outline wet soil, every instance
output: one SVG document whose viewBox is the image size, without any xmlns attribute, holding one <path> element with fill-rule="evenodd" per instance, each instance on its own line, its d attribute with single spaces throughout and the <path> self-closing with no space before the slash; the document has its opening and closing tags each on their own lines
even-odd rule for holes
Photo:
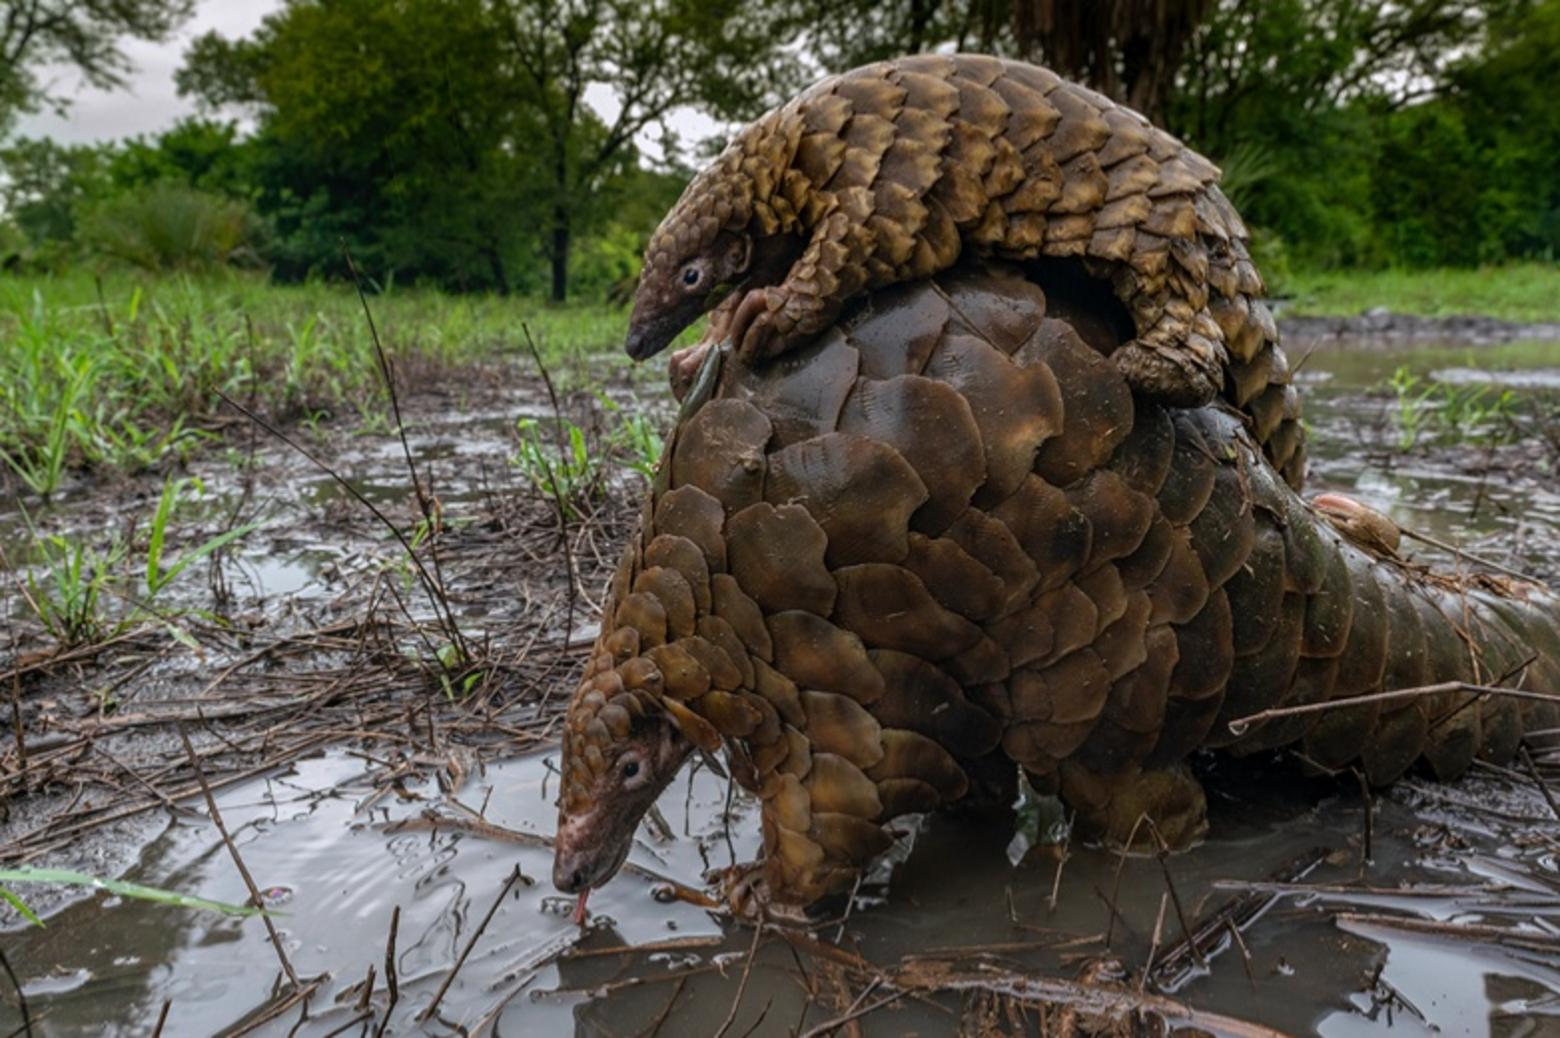
<svg viewBox="0 0 1560 1038">
<path fill-rule="evenodd" d="M 591 920 L 581 929 L 549 884 L 553 786 L 551 724 L 570 690 L 604 580 L 637 509 L 638 478 L 615 472 L 581 515 L 560 517 L 510 463 L 516 416 L 552 417 L 543 387 L 518 375 L 407 398 L 408 443 L 441 509 L 440 570 L 472 660 L 454 679 L 425 659 L 439 636 L 436 606 L 399 562 L 395 541 L 337 483 L 276 442 L 240 435 L 195 465 L 209 492 L 191 540 L 239 519 L 266 524 L 158 605 L 168 616 L 93 654 L 53 661 L 13 595 L 0 660 L 30 747 L 25 765 L 5 717 L 0 863 L 70 867 L 237 903 L 250 895 L 207 815 L 171 718 L 181 718 L 307 999 L 292 990 L 262 921 L 36 885 L 16 886 L 48 923 L 30 928 L 10 914 L 0 944 L 21 985 L 37 1035 L 140 1035 L 185 1034 L 390 1034 L 789 1035 L 871 1007 L 853 1024 L 869 1035 L 1035 1032 L 1043 1019 L 1016 1007 L 1025 977 L 1110 979 L 1220 1017 L 1193 1021 L 1226 1033 L 1560 1035 L 1560 816 L 1528 774 L 1485 769 L 1452 786 L 1411 779 L 1367 800 L 1353 779 L 1304 779 L 1284 760 L 1208 761 L 1213 832 L 1202 846 L 1166 860 L 1014 841 L 1015 818 L 951 814 L 909 826 L 889 862 L 804 943 L 656 896 L 665 879 L 697 887 L 706 869 L 751 859 L 759 844 L 755 805 L 706 768 L 677 780 L 639 836 L 629 870 L 590 898 Z M 1432 537 L 1560 585 L 1560 452 L 1544 419 L 1560 373 L 1556 343 L 1389 341 L 1377 347 L 1321 342 L 1300 366 L 1312 443 L 1312 490 L 1345 490 Z M 1400 368 L 1443 381 L 1493 378 L 1533 408 L 1501 435 L 1426 438 L 1401 452 L 1397 397 L 1383 383 Z M 404 528 L 419 517 L 398 441 L 386 430 L 292 430 Z M 145 524 L 161 482 L 150 477 L 104 486 L 84 481 L 31 519 L 41 530 L 99 534 Z M 621 406 L 670 417 L 660 387 L 608 378 L 606 392 Z M 33 539 L 16 511 L 0 509 L 0 543 L 19 568 Z M 593 393 L 570 393 L 564 409 L 590 431 L 611 421 Z M 905 995 L 872 979 L 864 965 L 935 980 Z M 23 1027 L 17 995 L 0 976 L 0 1035 Z M 1442 548 L 1412 543 L 1410 552 L 1440 565 L 1473 565 Z M 1211 935 L 1191 954 L 1183 934 L 1210 919 Z M 1233 899 L 1240 928 L 1217 924 Z"/>
</svg>

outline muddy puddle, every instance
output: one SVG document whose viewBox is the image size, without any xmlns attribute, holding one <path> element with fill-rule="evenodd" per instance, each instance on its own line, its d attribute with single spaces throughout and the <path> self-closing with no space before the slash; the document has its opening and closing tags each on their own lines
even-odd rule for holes
<svg viewBox="0 0 1560 1038">
<path fill-rule="evenodd" d="M 1287 767 L 1211 762 L 1211 838 L 1166 862 L 1091 849 L 1014 846 L 1012 820 L 954 814 L 921 821 L 850 901 L 827 906 L 818 938 L 841 955 L 753 931 L 657 893 L 664 879 L 699 887 L 704 870 L 751 859 L 759 843 L 755 805 L 706 768 L 678 778 L 639 835 L 629 869 L 593 897 L 583 930 L 549 886 L 555 747 L 480 754 L 455 771 L 415 772 L 382 746 L 339 739 L 215 792 L 222 817 L 269 907 L 288 962 L 310 994 L 295 998 L 262 922 L 102 895 L 35 889 L 47 928 L 14 926 L 0 937 L 39 1035 L 152 1035 L 189 1034 L 773 1035 L 798 1033 L 881 1000 L 840 956 L 889 967 L 952 961 L 987 976 L 1110 977 L 1108 962 L 1137 979 L 1145 964 L 1166 996 L 1237 1024 L 1224 1032 L 1353 1035 L 1560 1035 L 1560 820 L 1526 774 L 1484 771 L 1450 787 L 1409 779 L 1368 803 L 1353 781 L 1301 780 Z M 1425 441 L 1402 453 L 1397 372 L 1460 387 L 1484 378 L 1529 399 L 1560 381 L 1560 344 L 1315 351 L 1303 364 L 1314 489 L 1347 490 L 1421 532 L 1554 580 L 1560 572 L 1560 480 L 1541 426 L 1481 443 Z M 389 550 L 331 480 L 264 444 L 247 495 L 266 523 L 221 565 L 239 603 L 270 630 L 306 626 L 352 610 Z M 511 467 L 513 417 L 541 402 L 522 394 L 486 401 L 462 418 L 428 412 L 413 424 L 412 446 L 464 541 L 487 545 L 496 501 L 528 492 Z M 198 796 L 182 801 L 193 813 L 151 810 L 73 858 L 70 847 L 29 858 L 236 903 L 249 894 Z M 502 520 L 516 540 L 468 556 L 458 605 L 471 628 L 516 641 L 533 628 L 585 637 L 589 620 L 530 602 L 561 577 L 536 512 Z M 984 1011 L 971 994 L 937 990 L 897 998 L 854 1021 L 864 1035 L 951 1034 Z M 370 498 L 409 515 L 399 444 L 384 435 L 342 436 L 331 456 Z M 146 514 L 146 490 L 102 500 L 68 498 L 47 521 L 84 526 Z M 215 523 L 237 495 L 231 458 L 200 461 Z M 1219 951 L 1200 962 L 1181 938 L 1230 902 L 1242 911 L 1201 946 Z M 0 977 L 0 1036 L 24 1026 L 8 981 Z M 604 559 L 580 578 L 599 581 L 616 545 L 580 546 Z M 28 540 L 12 512 L 0 517 L 9 548 Z M 159 666 L 204 675 L 221 658 Z M 505 598 L 478 591 L 506 580 L 520 590 Z M 1443 548 L 1414 544 L 1414 555 L 1448 561 Z M 999 1032 L 1039 1022 L 998 1015 Z M 544 679 L 566 695 L 567 672 Z M 171 677 L 169 697 L 193 693 Z"/>
</svg>

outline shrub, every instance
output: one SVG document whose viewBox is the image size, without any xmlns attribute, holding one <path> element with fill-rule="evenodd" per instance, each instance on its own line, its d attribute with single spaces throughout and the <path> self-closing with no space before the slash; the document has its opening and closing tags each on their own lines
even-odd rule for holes
<svg viewBox="0 0 1560 1038">
<path fill-rule="evenodd" d="M 153 271 L 202 270 L 230 264 L 255 264 L 261 224 L 247 203 L 171 182 L 161 182 L 99 202 L 87 210 L 78 233 L 81 245 L 89 251 Z"/>
</svg>

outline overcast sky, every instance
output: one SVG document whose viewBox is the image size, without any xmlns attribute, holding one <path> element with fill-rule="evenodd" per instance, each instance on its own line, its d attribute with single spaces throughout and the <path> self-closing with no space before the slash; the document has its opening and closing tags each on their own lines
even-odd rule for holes
<svg viewBox="0 0 1560 1038">
<path fill-rule="evenodd" d="M 195 113 L 194 103 L 177 95 L 173 78 L 192 39 L 212 29 L 230 37 L 250 34 L 266 14 L 281 6 L 280 0 L 200 0 L 195 17 L 167 43 L 157 44 L 130 40 L 123 49 L 136 68 L 128 77 L 128 91 L 103 92 L 85 87 L 76 74 L 64 69 L 44 69 L 43 76 L 55 86 L 52 92 L 68 97 L 74 102 L 62 118 L 48 111 L 20 119 L 16 128 L 20 136 L 45 136 L 66 142 L 92 142 L 161 131 L 183 116 Z"/>
<path fill-rule="evenodd" d="M 178 118 L 196 113 L 195 104 L 177 95 L 173 78 L 192 39 L 213 29 L 228 38 L 249 35 L 266 15 L 281 6 L 281 0 L 199 0 L 196 16 L 171 39 L 161 45 L 130 40 L 123 49 L 136 68 L 128 77 L 128 90 L 107 92 L 87 88 L 69 69 L 47 69 L 43 74 L 56 88 L 51 92 L 71 98 L 72 104 L 63 117 L 47 112 L 22 117 L 15 128 L 18 136 L 49 137 L 66 143 L 97 142 L 142 134 L 154 134 L 170 127 Z M 721 126 L 702 114 L 687 110 L 674 113 L 670 121 L 675 131 L 690 145 L 721 130 Z M 609 90 L 595 86 L 586 92 L 586 101 L 604 118 L 611 119 L 618 108 Z M 638 143 L 651 153 L 658 154 L 653 133 L 646 133 Z"/>
</svg>

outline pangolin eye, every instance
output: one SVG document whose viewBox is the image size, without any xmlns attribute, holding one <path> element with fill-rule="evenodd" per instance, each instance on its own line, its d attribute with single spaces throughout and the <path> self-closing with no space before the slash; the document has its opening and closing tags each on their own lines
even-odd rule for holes
<svg viewBox="0 0 1560 1038">
<path fill-rule="evenodd" d="M 640 767 L 639 762 L 635 760 L 630 760 L 623 765 L 622 774 L 625 779 L 632 779 L 639 773 Z"/>
<path fill-rule="evenodd" d="M 691 287 L 698 284 L 702 276 L 702 272 L 697 266 L 691 265 L 684 268 L 682 272 L 681 278 L 684 285 Z"/>
</svg>

